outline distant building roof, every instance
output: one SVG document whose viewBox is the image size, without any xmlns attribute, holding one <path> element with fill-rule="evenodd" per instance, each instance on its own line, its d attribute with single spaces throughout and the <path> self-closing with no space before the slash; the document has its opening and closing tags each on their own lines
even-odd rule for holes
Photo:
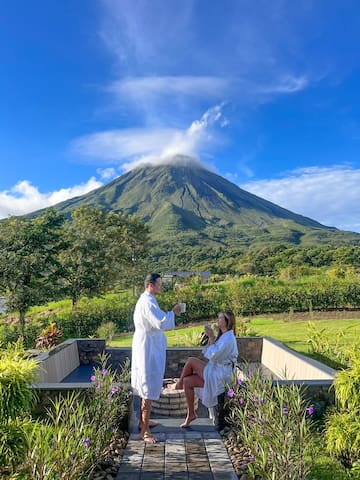
<svg viewBox="0 0 360 480">
<path fill-rule="evenodd" d="M 175 276 L 177 277 L 188 278 L 194 276 L 199 276 L 204 279 L 209 279 L 211 275 L 210 272 L 200 272 L 182 271 L 177 271 L 173 272 L 167 272 L 163 274 L 163 278 L 171 278 Z"/>
</svg>

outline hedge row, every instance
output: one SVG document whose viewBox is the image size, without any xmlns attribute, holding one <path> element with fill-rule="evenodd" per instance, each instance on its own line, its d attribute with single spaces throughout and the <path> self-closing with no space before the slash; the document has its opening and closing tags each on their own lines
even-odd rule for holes
<svg viewBox="0 0 360 480">
<path fill-rule="evenodd" d="M 216 317 L 218 312 L 225 309 L 232 309 L 236 315 L 250 315 L 266 313 L 279 313 L 292 311 L 360 309 L 360 280 L 338 280 L 321 281 L 301 284 L 267 281 L 261 279 L 253 282 L 240 281 L 197 287 L 199 286 L 185 287 L 178 291 L 164 292 L 158 299 L 160 306 L 165 310 L 169 310 L 178 302 L 186 302 L 187 306 L 186 313 L 178 317 L 177 323 L 187 323 Z M 79 337 L 94 336 L 98 327 L 104 322 L 113 322 L 119 332 L 133 331 L 133 312 L 137 298 L 130 295 L 118 294 L 99 299 L 83 300 L 75 311 L 64 313 L 53 313 L 49 315 L 38 317 L 36 324 L 39 334 L 42 327 L 56 321 L 57 327 L 63 330 L 65 337 Z M 34 336 L 35 322 L 28 325 L 30 336 Z M 7 331 L 7 338 L 16 332 Z M 6 333 L 0 331 L 0 337 Z"/>
</svg>

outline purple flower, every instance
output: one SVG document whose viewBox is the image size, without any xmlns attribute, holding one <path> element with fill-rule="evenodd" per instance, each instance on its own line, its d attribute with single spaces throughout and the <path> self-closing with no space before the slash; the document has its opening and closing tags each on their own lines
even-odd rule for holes
<svg viewBox="0 0 360 480">
<path fill-rule="evenodd" d="M 243 381 L 243 379 L 239 377 L 237 380 L 238 385 L 242 385 Z"/>
<path fill-rule="evenodd" d="M 240 397 L 239 402 L 242 406 L 245 402 L 245 399 L 242 397 Z"/>
<path fill-rule="evenodd" d="M 254 462 L 255 461 L 255 457 L 253 455 L 249 455 L 248 459 L 250 462 Z"/>
<path fill-rule="evenodd" d="M 289 411 L 288 408 L 283 408 L 282 411 L 283 414 L 286 415 L 290 412 Z"/>
<path fill-rule="evenodd" d="M 253 396 L 253 402 L 256 403 L 257 403 L 258 399 L 256 396 Z"/>
<path fill-rule="evenodd" d="M 115 394 L 119 392 L 119 387 L 115 386 L 114 385 L 111 389 L 111 393 L 114 394 Z"/>
<path fill-rule="evenodd" d="M 310 406 L 306 409 L 308 414 L 309 415 L 311 416 L 314 412 L 314 408 L 312 404 L 311 406 Z"/>
<path fill-rule="evenodd" d="M 107 369 L 102 369 L 101 372 L 101 373 L 104 377 L 107 373 Z"/>
<path fill-rule="evenodd" d="M 235 393 L 233 389 L 229 388 L 231 389 L 228 389 L 227 394 L 229 398 L 233 398 Z"/>
<path fill-rule="evenodd" d="M 253 423 L 257 423 L 258 421 L 258 419 L 254 417 L 250 418 L 250 421 Z"/>
<path fill-rule="evenodd" d="M 83 440 L 83 443 L 85 447 L 89 447 L 90 443 L 90 439 L 88 438 L 87 438 Z"/>
<path fill-rule="evenodd" d="M 92 383 L 96 381 L 96 376 L 94 375 L 93 374 L 90 378 L 90 379 Z"/>
</svg>

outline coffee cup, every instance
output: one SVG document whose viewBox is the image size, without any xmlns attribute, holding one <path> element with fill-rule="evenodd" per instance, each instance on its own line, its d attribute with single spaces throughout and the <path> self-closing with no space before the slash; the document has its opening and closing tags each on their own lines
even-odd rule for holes
<svg viewBox="0 0 360 480">
<path fill-rule="evenodd" d="M 180 313 L 185 313 L 186 311 L 186 303 L 179 303 L 181 311 L 180 309 Z"/>
</svg>

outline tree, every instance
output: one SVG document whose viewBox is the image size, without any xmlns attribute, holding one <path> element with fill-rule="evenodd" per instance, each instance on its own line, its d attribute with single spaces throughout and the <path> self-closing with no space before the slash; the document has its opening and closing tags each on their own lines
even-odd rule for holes
<svg viewBox="0 0 360 480">
<path fill-rule="evenodd" d="M 122 287 L 132 287 L 134 294 L 137 285 L 143 281 L 147 268 L 147 260 L 149 256 L 149 229 L 137 216 L 130 216 L 126 218 L 118 214 L 108 214 L 107 219 L 109 238 L 113 241 L 109 252 L 113 260 L 113 273 Z"/>
<path fill-rule="evenodd" d="M 106 234 L 104 215 L 99 208 L 80 207 L 72 212 L 72 217 L 65 222 L 64 229 L 64 239 L 66 243 L 66 248 L 60 255 L 60 260 L 63 267 L 64 275 L 62 279 L 62 290 L 64 295 L 70 297 L 74 308 L 82 296 L 94 296 L 103 293 L 109 283 L 107 256 L 107 250 L 108 240 Z"/>
<path fill-rule="evenodd" d="M 31 306 L 40 304 L 48 301 L 58 294 L 59 280 L 61 273 L 61 266 L 58 261 L 58 253 L 63 247 L 61 234 L 64 216 L 50 209 L 41 216 L 31 220 L 27 220 L 17 217 L 12 217 L 0 223 L 0 290 L 7 298 L 7 311 L 18 311 L 22 335 L 24 335 L 25 327 L 25 314 Z"/>
<path fill-rule="evenodd" d="M 71 298 L 74 309 L 82 296 L 91 297 L 102 294 L 111 288 L 118 281 L 122 279 L 128 280 L 129 275 L 135 278 L 141 266 L 141 262 L 147 255 L 146 245 L 148 237 L 148 231 L 144 224 L 134 217 L 127 218 L 121 214 L 112 212 L 106 213 L 99 208 L 81 207 L 72 212 L 72 218 L 65 223 L 64 236 L 67 246 L 66 250 L 61 253 L 61 261 L 65 274 L 63 280 L 63 293 Z"/>
</svg>

